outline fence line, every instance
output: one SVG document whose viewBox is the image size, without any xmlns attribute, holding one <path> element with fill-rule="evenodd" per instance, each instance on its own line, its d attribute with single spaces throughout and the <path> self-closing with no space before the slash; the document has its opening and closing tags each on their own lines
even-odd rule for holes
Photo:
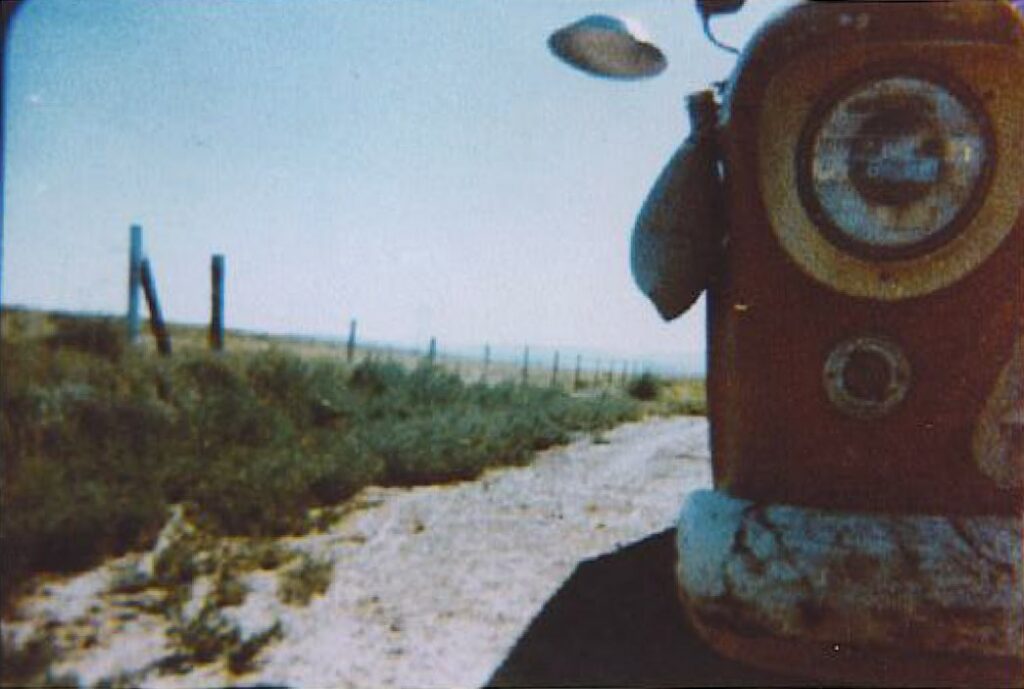
<svg viewBox="0 0 1024 689">
<path fill-rule="evenodd" d="M 138 343 L 141 332 L 139 296 L 143 292 L 150 314 L 150 323 L 159 354 L 171 355 L 171 341 L 160 307 L 152 266 L 143 249 L 143 231 L 141 225 L 133 224 L 130 229 L 127 330 L 129 343 Z M 613 360 L 606 363 L 597 357 L 592 367 L 585 367 L 583 354 L 577 353 L 570 388 L 576 391 L 589 386 L 615 385 L 617 372 L 619 384 L 626 385 L 644 375 L 651 375 L 651 365 L 633 360 Z M 211 311 L 208 335 L 209 348 L 221 352 L 225 345 L 224 294 L 225 272 L 225 258 L 222 253 L 211 256 Z M 418 359 L 432 366 L 446 366 L 459 376 L 474 377 L 472 362 L 480 360 L 462 355 L 447 355 L 443 364 L 436 337 L 431 335 L 425 357 Z M 519 372 L 519 381 L 524 385 L 534 378 L 539 384 L 545 374 L 544 367 L 531 366 L 531 347 L 524 344 Z M 495 361 L 490 343 L 485 343 L 478 381 L 487 384 L 502 365 Z M 365 348 L 364 359 L 376 359 L 402 362 L 402 351 L 396 352 L 393 344 L 385 347 Z M 358 320 L 352 317 L 345 347 L 345 361 L 350 364 L 356 364 Z M 552 387 L 561 385 L 561 351 L 554 350 L 548 383 Z M 499 379 L 512 380 L 515 364 L 509 361 L 504 364 L 505 373 Z M 589 385 L 584 376 L 584 368 L 591 368 L 592 375 Z M 414 358 L 420 356 L 414 350 L 405 351 Z"/>
<path fill-rule="evenodd" d="M 561 349 L 551 353 L 550 368 L 540 365 L 529 345 L 524 345 L 518 364 L 511 357 L 502 361 L 496 360 L 490 342 L 483 345 L 482 357 L 475 357 L 463 351 L 456 353 L 446 352 L 440 347 L 436 336 L 431 336 L 425 349 L 401 349 L 391 345 L 360 344 L 354 336 L 356 319 L 351 319 L 345 357 L 350 364 L 362 361 L 383 361 L 411 366 L 426 365 L 445 369 L 466 380 L 485 384 L 503 381 L 542 384 L 576 390 L 592 387 L 626 386 L 645 375 L 652 375 L 650 365 L 633 359 L 609 360 L 595 358 L 592 366 L 588 366 L 583 353 L 576 353 L 571 378 L 564 374 Z M 688 377 L 682 372 L 668 376 L 683 378 Z M 586 375 L 587 371 L 593 372 L 589 381 Z"/>
<path fill-rule="evenodd" d="M 496 349 L 488 342 L 476 356 L 467 350 L 445 351 L 436 337 L 432 336 L 425 347 L 412 348 L 391 344 L 359 341 L 358 321 L 353 318 L 348 322 L 348 338 L 324 339 L 283 335 L 267 337 L 266 333 L 252 333 L 252 342 L 246 343 L 246 332 L 235 333 L 233 342 L 244 351 L 255 351 L 265 346 L 277 346 L 287 351 L 290 343 L 303 347 L 304 355 L 335 358 L 351 366 L 357 366 L 367 362 L 387 362 L 411 368 L 420 365 L 434 366 L 459 376 L 467 382 L 489 384 L 508 382 L 556 387 L 574 391 L 596 388 L 627 386 L 645 374 L 652 375 L 653 367 L 647 363 L 628 358 L 610 360 L 602 357 L 587 358 L 583 353 L 575 353 L 570 374 L 563 350 L 552 350 L 545 363 L 538 355 L 535 347 L 524 345 L 518 360 L 513 356 L 496 357 Z M 144 258 L 140 274 L 152 290 L 151 322 L 155 328 L 167 329 L 159 310 L 151 264 Z M 664 377 L 677 378 L 691 377 L 681 371 L 658 374 Z M 160 335 L 154 330 L 158 351 L 164 351 Z M 223 346 L 223 317 L 221 317 L 221 341 Z M 169 335 L 165 353 L 170 353 Z"/>
<path fill-rule="evenodd" d="M 136 343 L 140 337 L 139 292 L 143 293 L 150 312 L 150 324 L 159 354 L 171 355 L 171 340 L 160 307 L 152 265 L 143 250 L 143 233 L 141 225 L 133 224 L 130 228 L 127 333 L 129 342 Z M 467 379 L 474 378 L 484 384 L 491 383 L 497 373 L 497 380 L 514 380 L 515 365 L 510 359 L 503 364 L 495 361 L 490 343 L 484 344 L 482 364 L 478 376 L 472 363 L 482 361 L 462 354 L 442 356 L 435 336 L 431 335 L 425 356 L 414 350 L 397 350 L 393 345 L 363 347 L 363 360 L 376 360 L 412 364 L 417 360 L 431 366 L 442 366 Z M 615 384 L 617 371 L 620 385 L 625 385 L 643 375 L 650 373 L 650 366 L 639 362 L 627 360 L 605 362 L 597 357 L 592 367 L 584 367 L 584 355 L 577 353 L 570 388 L 576 391 L 591 386 L 610 386 Z M 209 349 L 222 352 L 225 345 L 225 329 L 224 308 L 225 258 L 222 253 L 211 256 L 211 312 L 207 337 Z M 524 345 L 518 371 L 519 383 L 542 383 L 546 375 L 548 386 L 565 386 L 561 374 L 561 350 L 553 351 L 549 375 L 544 366 L 532 366 L 530 345 Z M 355 365 L 361 344 L 357 341 L 358 321 L 353 317 L 349 322 L 348 336 L 345 346 L 345 361 Z M 340 350 L 340 342 L 334 341 L 326 346 L 336 352 Z M 584 368 L 592 369 L 592 377 L 589 383 L 584 378 Z M 281 340 L 306 338 L 281 336 Z"/>
</svg>

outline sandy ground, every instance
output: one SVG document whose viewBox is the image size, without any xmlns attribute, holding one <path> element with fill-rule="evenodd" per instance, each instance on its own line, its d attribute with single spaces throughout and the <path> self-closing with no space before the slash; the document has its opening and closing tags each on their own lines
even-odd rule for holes
<svg viewBox="0 0 1024 689">
<path fill-rule="evenodd" d="M 604 443 L 588 439 L 545 452 L 529 467 L 491 471 L 479 480 L 458 485 L 404 489 L 369 488 L 356 498 L 364 507 L 334 524 L 326 533 L 288 540 L 289 546 L 333 559 L 334 577 L 328 590 L 305 607 L 288 606 L 277 599 L 273 574 L 257 573 L 246 579 L 250 592 L 243 606 L 231 611 L 244 628 L 259 629 L 279 619 L 285 636 L 262 651 L 253 673 L 230 676 L 221 664 L 201 666 L 184 675 L 142 670 L 169 654 L 163 618 L 110 605 L 107 591 L 115 562 L 70 579 L 49 583 L 23 604 L 22 622 L 9 625 L 8 633 L 24 634 L 39 626 L 77 630 L 83 640 L 53 670 L 74 673 L 83 685 L 138 672 L 131 683 L 151 687 L 186 687 L 265 684 L 310 687 L 474 687 L 485 683 L 547 600 L 572 573 L 579 561 L 607 553 L 672 525 L 684 493 L 710 484 L 706 421 L 676 417 L 626 425 L 604 435 Z"/>
</svg>

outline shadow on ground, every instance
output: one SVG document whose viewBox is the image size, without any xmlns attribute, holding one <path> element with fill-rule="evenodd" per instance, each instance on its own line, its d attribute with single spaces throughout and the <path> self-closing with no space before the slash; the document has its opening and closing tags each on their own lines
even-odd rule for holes
<svg viewBox="0 0 1024 689">
<path fill-rule="evenodd" d="M 674 566 L 674 531 L 669 529 L 606 556 L 584 562 L 540 612 L 487 684 L 494 687 L 711 686 L 797 686 L 806 683 L 799 679 L 760 672 L 723 659 L 701 642 L 686 621 L 675 593 Z"/>
</svg>

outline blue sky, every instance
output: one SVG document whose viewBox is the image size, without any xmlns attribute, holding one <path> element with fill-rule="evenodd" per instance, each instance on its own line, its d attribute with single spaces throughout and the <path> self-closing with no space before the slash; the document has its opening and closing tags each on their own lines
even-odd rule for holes
<svg viewBox="0 0 1024 689">
<path fill-rule="evenodd" d="M 684 94 L 729 74 L 734 58 L 705 41 L 691 3 L 662 0 L 458 0 L 29 0 L 16 17 L 8 40 L 5 113 L 3 302 L 49 308 L 123 313 L 129 224 L 141 223 L 167 319 L 203 323 L 209 309 L 209 256 L 227 255 L 227 325 L 280 332 L 344 335 L 352 317 L 368 339 L 423 345 L 433 334 L 444 347 L 495 344 L 585 348 L 640 355 L 694 351 L 703 348 L 703 307 L 666 325 L 634 287 L 628 269 L 628 235 L 648 188 L 687 130 Z M 595 11 L 639 20 L 666 52 L 670 67 L 656 80 L 626 83 L 590 78 L 557 62 L 545 48 L 550 31 Z M 714 24 L 721 39 L 739 44 L 775 4 L 762 2 Z"/>
</svg>

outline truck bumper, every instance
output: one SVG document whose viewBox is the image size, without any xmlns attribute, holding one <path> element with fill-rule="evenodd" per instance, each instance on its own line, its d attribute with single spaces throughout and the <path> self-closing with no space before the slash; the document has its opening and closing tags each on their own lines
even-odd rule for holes
<svg viewBox="0 0 1024 689">
<path fill-rule="evenodd" d="M 1024 684 L 1024 589 L 1021 518 L 1001 516 L 934 516 L 838 512 L 778 504 L 756 504 L 718 491 L 702 490 L 689 494 L 683 506 L 677 530 L 677 581 L 682 601 L 696 630 L 716 651 L 735 660 L 778 671 L 859 684 L 991 685 L 1016 686 Z"/>
</svg>

